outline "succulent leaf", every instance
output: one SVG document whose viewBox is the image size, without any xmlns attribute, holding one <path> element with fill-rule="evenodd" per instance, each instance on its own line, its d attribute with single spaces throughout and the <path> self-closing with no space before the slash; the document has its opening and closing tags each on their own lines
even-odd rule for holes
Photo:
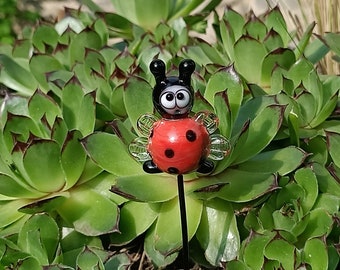
<svg viewBox="0 0 340 270">
<path fill-rule="evenodd" d="M 141 174 L 120 177 L 116 179 L 116 183 L 112 186 L 111 191 L 121 195 L 130 199 L 145 202 L 161 202 L 170 200 L 177 196 L 177 188 L 176 179 L 174 176 L 165 174 L 149 175 L 144 174 L 140 173 Z"/>
<path fill-rule="evenodd" d="M 82 143 L 90 157 L 96 163 L 103 169 L 115 175 L 119 176 L 123 176 L 140 174 L 143 172 L 140 164 L 138 163 L 128 154 L 127 149 L 116 135 L 105 133 L 94 133 L 86 137 L 82 141 Z M 129 170 L 127 172 L 126 169 L 128 166 Z"/>
<path fill-rule="evenodd" d="M 118 229 L 119 211 L 117 205 L 107 198 L 103 197 L 99 193 L 87 188 L 83 185 L 77 189 L 70 191 L 70 197 L 66 199 L 62 205 L 58 207 L 57 211 L 66 222 L 74 227 L 77 231 L 89 236 L 94 236 L 117 231 Z"/>
<path fill-rule="evenodd" d="M 23 165 L 28 177 L 27 182 L 33 187 L 39 191 L 46 192 L 55 192 L 60 190 L 64 188 L 65 182 L 65 176 L 61 166 L 60 154 L 61 150 L 59 145 L 55 142 L 51 140 L 38 140 L 31 143 L 26 150 L 23 156 Z"/>
<path fill-rule="evenodd" d="M 222 262 L 230 261 L 236 258 L 238 254 L 240 243 L 239 235 L 233 210 L 230 204 L 228 204 L 224 201 L 216 199 L 207 202 L 204 208 L 200 224 L 196 235 L 204 251 L 205 257 L 212 265 L 217 266 Z"/>
<path fill-rule="evenodd" d="M 180 227 L 179 209 L 178 198 L 176 197 L 169 201 L 162 203 L 160 209 L 153 237 L 154 244 L 154 248 L 158 251 L 165 256 L 169 255 L 176 251 L 180 250 L 182 243 L 182 238 L 177 229 Z M 186 205 L 190 218 L 187 225 L 188 227 L 188 235 L 189 241 L 196 232 L 200 221 L 203 207 L 201 203 L 188 195 L 186 198 Z"/>
</svg>

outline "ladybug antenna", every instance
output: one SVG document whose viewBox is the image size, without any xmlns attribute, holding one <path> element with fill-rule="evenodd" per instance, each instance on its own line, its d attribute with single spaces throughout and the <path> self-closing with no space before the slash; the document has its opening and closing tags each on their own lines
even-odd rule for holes
<svg viewBox="0 0 340 270">
<path fill-rule="evenodd" d="M 185 59 L 181 61 L 179 67 L 179 80 L 183 82 L 186 85 L 190 87 L 191 85 L 191 76 L 195 69 L 195 63 L 193 60 L 189 59 Z"/>
<path fill-rule="evenodd" d="M 154 59 L 150 64 L 149 68 L 151 72 L 154 76 L 156 81 L 156 84 L 161 84 L 161 82 L 165 81 L 166 77 L 165 72 L 165 64 L 162 60 L 158 59 Z"/>
</svg>

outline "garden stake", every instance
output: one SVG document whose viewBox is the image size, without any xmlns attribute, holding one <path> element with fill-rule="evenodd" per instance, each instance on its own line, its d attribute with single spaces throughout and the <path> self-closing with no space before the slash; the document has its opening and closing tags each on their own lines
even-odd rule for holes
<svg viewBox="0 0 340 270">
<path fill-rule="evenodd" d="M 139 131 L 144 137 L 139 137 L 132 141 L 129 146 L 130 153 L 137 159 L 144 162 L 143 167 L 144 171 L 148 173 L 156 173 L 165 172 L 171 174 L 177 175 L 180 215 L 182 231 L 183 253 L 183 264 L 184 269 L 188 269 L 189 265 L 189 251 L 188 244 L 189 240 L 187 224 L 183 174 L 195 171 L 201 174 L 209 174 L 213 172 L 215 166 L 213 160 L 222 160 L 230 151 L 230 145 L 228 140 L 220 134 L 212 134 L 218 128 L 218 119 L 216 115 L 210 112 L 205 111 L 190 115 L 194 100 L 194 91 L 191 86 L 191 76 L 195 69 L 195 62 L 189 59 L 182 60 L 179 65 L 179 76 L 166 76 L 165 63 L 161 60 L 156 59 L 151 62 L 150 66 L 150 70 L 154 76 L 156 83 L 152 95 L 154 108 L 158 111 L 162 118 L 160 120 L 155 116 L 151 114 L 142 115 L 138 120 L 137 126 Z"/>
<path fill-rule="evenodd" d="M 188 235 L 187 220 L 186 213 L 186 209 L 185 198 L 184 187 L 183 176 L 184 175 L 180 174 L 177 176 L 178 190 L 179 203 L 180 211 L 181 222 L 182 240 L 182 246 L 183 262 L 183 266 L 184 270 L 189 269 L 189 254 Z"/>
</svg>

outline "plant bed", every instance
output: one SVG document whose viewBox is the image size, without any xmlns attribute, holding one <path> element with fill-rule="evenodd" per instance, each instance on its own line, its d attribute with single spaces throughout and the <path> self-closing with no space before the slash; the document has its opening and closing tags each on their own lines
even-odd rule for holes
<svg viewBox="0 0 340 270">
<path fill-rule="evenodd" d="M 40 21 L 32 31 L 11 46 L 0 46 L 0 81 L 1 85 L 0 110 L 0 265 L 6 269 L 178 269 L 181 265 L 181 232 L 176 177 L 169 174 L 146 174 L 139 163 L 128 153 L 128 146 L 140 133 L 137 127 L 138 118 L 145 113 L 153 113 L 152 92 L 155 81 L 149 69 L 150 61 L 159 58 L 166 63 L 168 74 L 177 74 L 180 61 L 187 57 L 197 62 L 191 83 L 195 92 L 194 112 L 205 110 L 215 113 L 220 119 L 218 133 L 230 140 L 231 152 L 224 159 L 216 162 L 214 171 L 208 175 L 189 173 L 184 176 L 184 187 L 186 195 L 190 260 L 193 269 L 336 269 L 339 262 L 340 145 L 340 126 L 338 106 L 340 80 L 338 76 L 318 73 L 317 64 L 327 51 L 337 52 L 333 42 L 339 34 L 327 34 L 311 42 L 315 24 L 311 24 L 300 39 L 292 44 L 293 34 L 288 32 L 284 18 L 276 6 L 258 18 L 254 14 L 244 17 L 228 7 L 219 19 L 214 10 L 220 1 L 210 1 L 195 14 L 189 13 L 198 6 L 198 1 L 187 1 L 181 5 L 173 0 L 160 7 L 152 0 L 143 2 L 143 9 L 138 6 L 139 1 L 126 13 L 125 1 L 115 1 L 116 13 L 105 13 L 92 4 L 91 13 L 66 8 L 66 18 L 56 23 Z M 190 33 L 206 32 L 208 15 L 215 15 L 213 24 L 217 42 L 210 44 Z"/>
</svg>

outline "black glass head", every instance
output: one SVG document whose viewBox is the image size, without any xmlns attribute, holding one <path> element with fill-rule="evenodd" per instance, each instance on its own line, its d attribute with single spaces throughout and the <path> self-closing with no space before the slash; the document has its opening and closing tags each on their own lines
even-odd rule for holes
<svg viewBox="0 0 340 270">
<path fill-rule="evenodd" d="M 179 76 L 166 76 L 166 72 L 165 63 L 161 60 L 157 59 L 152 61 L 150 64 L 150 70 L 154 76 L 156 81 L 156 84 L 153 90 L 153 104 L 157 111 L 165 118 L 182 118 L 187 117 L 193 105 L 194 93 L 191 84 L 191 76 L 195 69 L 195 64 L 193 60 L 189 59 L 182 60 L 179 66 Z"/>
</svg>

